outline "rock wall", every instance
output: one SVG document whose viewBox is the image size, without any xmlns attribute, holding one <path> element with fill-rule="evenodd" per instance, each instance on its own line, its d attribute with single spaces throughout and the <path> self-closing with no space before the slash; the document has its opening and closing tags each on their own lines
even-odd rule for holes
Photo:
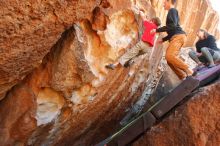
<svg viewBox="0 0 220 146">
<path fill-rule="evenodd" d="M 91 0 L 88 2 L 87 0 L 57 1 L 42 1 L 28 0 L 30 1 L 23 0 L 19 1 L 13 0 L 3 0 L 0 5 L 1 10 L 0 11 L 1 18 L 0 19 L 1 23 L 0 26 L 1 30 L 0 51 L 0 77 L 1 75 L 0 84 L 0 97 L 3 97 L 6 91 L 23 79 L 26 75 L 33 71 L 33 69 L 40 65 L 45 55 L 49 52 L 51 48 L 58 40 L 63 32 L 67 29 L 72 26 L 75 21 L 89 17 L 96 4 L 96 0 Z"/>
<path fill-rule="evenodd" d="M 0 5 L 1 22 L 0 26 L 1 30 L 0 51 L 0 97 L 2 100 L 0 102 L 0 144 L 6 145 L 89 145 L 98 141 L 106 137 L 116 128 L 116 124 L 122 117 L 127 109 L 135 102 L 136 102 L 148 85 L 149 74 L 155 71 L 161 72 L 158 64 L 151 70 L 147 61 L 149 56 L 144 55 L 137 58 L 131 68 L 125 68 L 119 67 L 112 71 L 106 70 L 104 66 L 118 59 L 129 47 L 131 43 L 137 41 L 139 23 L 136 22 L 132 8 L 133 1 L 123 0 L 91 0 L 35 1 L 26 1 L 4 0 Z M 182 18 L 182 23 L 187 32 L 198 27 L 190 25 L 189 20 L 200 26 L 209 26 L 212 20 L 210 31 L 215 32 L 217 27 L 218 17 L 216 13 L 211 9 L 207 1 L 193 1 L 198 9 L 203 5 L 206 11 L 201 11 L 206 20 L 202 20 L 200 15 L 197 16 L 198 21 L 194 22 L 194 18 L 189 18 L 190 11 L 186 14 L 184 10 L 188 7 L 189 2 L 178 2 L 177 7 L 180 11 Z M 149 17 L 158 16 L 164 20 L 166 15 L 162 9 L 162 1 L 149 1 L 141 0 L 137 2 L 137 6 L 146 10 Z M 192 45 L 195 40 L 195 36 L 189 34 L 188 45 Z M 162 48 L 155 57 L 159 63 L 162 58 Z"/>
<path fill-rule="evenodd" d="M 133 144 L 133 146 L 168 146 L 173 145 L 178 146 L 185 145 L 208 146 L 215 146 L 220 145 L 220 110 L 219 106 L 220 102 L 220 92 L 219 90 L 220 86 L 220 82 L 213 85 L 202 89 L 185 104 L 181 106 L 174 112 L 166 118 L 159 124 L 153 127 Z"/>
</svg>

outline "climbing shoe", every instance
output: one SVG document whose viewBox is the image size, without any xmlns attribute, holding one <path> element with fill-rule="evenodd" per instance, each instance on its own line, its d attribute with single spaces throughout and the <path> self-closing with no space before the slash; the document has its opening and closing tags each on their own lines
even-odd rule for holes
<svg viewBox="0 0 220 146">
<path fill-rule="evenodd" d="M 109 64 L 105 66 L 108 70 L 109 69 L 114 70 L 115 69 L 115 65 L 113 64 Z"/>
</svg>

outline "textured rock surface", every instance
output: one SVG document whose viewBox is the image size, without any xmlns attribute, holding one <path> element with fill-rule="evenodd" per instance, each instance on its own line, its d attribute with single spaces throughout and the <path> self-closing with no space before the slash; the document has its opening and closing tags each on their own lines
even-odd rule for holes
<svg viewBox="0 0 220 146">
<path fill-rule="evenodd" d="M 69 1 L 20 1 L 10 0 L 8 1 L 3 1 L 0 6 L 2 8 L 0 12 L 2 16 L 0 26 L 1 30 L 0 51 L 1 60 L 0 61 L 0 73 L 1 77 L 0 84 L 0 97 L 3 98 L 5 92 L 21 80 L 36 67 L 40 64 L 44 56 L 49 52 L 51 47 L 55 44 L 60 37 L 63 31 L 71 26 L 75 22 L 84 18 L 90 18 L 93 23 L 93 30 L 105 30 L 108 19 L 105 14 L 109 15 L 121 9 L 131 8 L 130 7 L 129 1 L 110 1 L 110 4 L 105 0 L 101 2 L 101 6 L 105 8 L 111 7 L 107 10 L 103 11 L 98 8 L 94 8 L 100 1 L 90 0 L 89 2 L 85 0 Z M 219 18 L 210 6 L 210 4 L 206 1 L 195 0 L 191 1 L 178 2 L 177 8 L 179 9 L 182 23 L 188 34 L 189 39 L 187 44 L 188 46 L 193 44 L 196 38 L 195 33 L 199 27 L 205 28 L 217 36 L 219 36 L 219 34 L 216 30 Z M 157 15 L 164 20 L 166 15 L 162 7 L 162 0 L 145 1 L 141 0 L 137 2 L 139 6 L 147 10 L 149 16 Z"/>
<path fill-rule="evenodd" d="M 125 112 L 138 98 L 147 87 L 147 82 L 149 70 L 146 56 L 141 56 L 135 60 L 135 64 L 130 68 L 125 69 L 120 67 L 113 71 L 109 71 L 104 68 L 105 64 L 113 62 L 118 59 L 129 46 L 132 41 L 137 41 L 138 24 L 136 23 L 134 15 L 131 9 L 131 2 L 127 0 L 106 0 L 98 1 L 93 0 L 89 1 L 85 0 L 41 1 L 19 1 L 9 0 L 3 1 L 0 5 L 1 22 L 0 55 L 0 99 L 5 97 L 0 103 L 0 143 L 4 145 L 87 145 L 97 142 L 106 137 L 116 128 L 116 123 L 121 119 Z M 205 18 L 214 17 L 208 21 L 203 21 L 199 15 L 195 18 L 199 19 L 196 24 L 203 26 L 208 26 L 207 22 L 212 22 L 210 29 L 213 33 L 216 29 L 216 24 L 218 20 L 217 15 L 210 7 L 206 1 L 194 0 L 195 7 L 203 5 L 206 11 L 201 11 Z M 140 0 L 137 4 L 147 10 L 147 14 L 151 17 L 157 15 L 165 20 L 165 14 L 163 10 L 161 1 L 148 1 Z M 195 28 L 195 26 L 190 25 L 189 20 L 194 22 L 194 18 L 185 18 L 190 16 L 190 12 L 186 14 L 184 10 L 188 3 L 178 3 L 178 8 L 183 16 L 183 25 L 186 30 Z M 190 36 L 188 40 L 188 45 L 192 45 L 196 37 Z M 162 53 L 158 53 L 159 55 L 155 57 L 160 61 Z"/>
<path fill-rule="evenodd" d="M 178 109 L 159 124 L 151 128 L 145 135 L 140 138 L 135 142 L 134 142 L 133 146 L 169 146 L 173 145 L 178 146 L 185 145 L 208 146 L 215 146 L 220 145 L 220 107 L 219 109 L 220 101 L 220 90 L 219 92 L 220 85 L 220 81 L 212 86 L 206 87 L 199 93 L 196 95 L 185 104 L 177 108 Z"/>
<path fill-rule="evenodd" d="M 1 125 L 0 128 L 0 132 L 1 138 L 0 136 L 1 145 L 13 145 L 25 143 L 27 142 L 28 137 L 33 131 L 36 127 L 37 126 L 37 122 L 35 118 L 36 110 L 36 98 L 32 91 L 27 88 L 26 85 L 18 85 L 16 88 L 12 89 L 12 91 L 8 94 L 6 99 L 0 103 L 0 114 L 1 116 L 0 121 Z"/>
<path fill-rule="evenodd" d="M 61 1 L 57 0 L 53 1 L 42 1 L 28 0 L 30 1 L 23 0 L 19 1 L 13 0 L 3 0 L 0 5 L 1 10 L 0 11 L 1 18 L 0 19 L 1 22 L 0 27 L 1 31 L 0 44 L 0 90 L 0 97 L 9 89 L 14 85 L 20 81 L 29 73 L 36 67 L 40 65 L 43 58 L 50 50 L 53 45 L 57 42 L 64 30 L 70 27 L 76 21 L 80 19 L 90 17 L 92 11 L 95 6 L 95 0 L 90 0 L 89 2 L 86 0 L 68 0 Z"/>
</svg>

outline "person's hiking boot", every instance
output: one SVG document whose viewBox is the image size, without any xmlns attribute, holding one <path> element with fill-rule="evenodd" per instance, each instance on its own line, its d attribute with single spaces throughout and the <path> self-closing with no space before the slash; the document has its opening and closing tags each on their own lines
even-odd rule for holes
<svg viewBox="0 0 220 146">
<path fill-rule="evenodd" d="M 194 77 L 198 74 L 197 69 L 196 71 L 192 71 L 194 72 L 190 75 L 187 75 L 187 76 L 181 79 L 183 81 L 192 76 L 193 77 Z"/>
<path fill-rule="evenodd" d="M 194 71 L 190 69 L 187 69 L 185 72 L 187 76 L 192 76 L 194 73 Z"/>
<path fill-rule="evenodd" d="M 197 75 L 198 71 L 197 73 L 197 70 L 194 71 L 190 69 L 189 69 L 185 72 L 186 74 L 186 78 L 189 78 L 187 77 L 193 76 L 193 77 Z"/>
<path fill-rule="evenodd" d="M 113 70 L 115 69 L 115 65 L 113 64 L 109 64 L 105 66 L 105 68 Z"/>
<path fill-rule="evenodd" d="M 129 60 L 131 61 L 127 61 L 124 65 L 125 68 L 127 68 L 131 66 L 134 62 L 133 60 Z"/>
<path fill-rule="evenodd" d="M 197 70 L 193 72 L 192 76 L 196 76 L 198 74 Z"/>
<path fill-rule="evenodd" d="M 210 64 L 212 65 L 208 65 L 208 68 L 211 68 L 217 66 L 214 64 Z"/>
<path fill-rule="evenodd" d="M 127 61 L 123 66 L 126 68 L 128 68 L 130 65 L 129 61 Z"/>
</svg>

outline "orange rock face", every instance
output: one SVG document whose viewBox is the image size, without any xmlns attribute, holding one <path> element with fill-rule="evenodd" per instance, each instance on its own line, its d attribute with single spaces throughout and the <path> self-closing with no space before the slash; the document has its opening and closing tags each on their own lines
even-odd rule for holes
<svg viewBox="0 0 220 146">
<path fill-rule="evenodd" d="M 128 49 L 130 44 L 137 41 L 139 22 L 136 21 L 133 9 L 133 2 L 128 0 L 94 0 L 32 1 L 21 1 L 7 0 L 0 4 L 1 23 L 0 54 L 0 133 L 0 144 L 6 145 L 90 145 L 95 143 L 106 137 L 116 128 L 116 124 L 124 115 L 126 110 L 131 107 L 151 84 L 150 79 L 159 74 L 156 78 L 160 78 L 162 74 L 162 70 L 160 68 L 163 50 L 156 50 L 149 69 L 148 59 L 145 54 L 135 59 L 135 63 L 129 68 L 125 68 L 119 67 L 112 71 L 106 69 L 105 65 L 116 61 Z M 213 25 L 209 28 L 212 32 L 216 31 L 216 25 L 218 20 L 217 16 L 205 0 L 200 3 L 205 6 L 204 16 L 206 23 L 199 15 L 195 24 L 189 14 L 184 11 L 188 5 L 184 2 L 179 2 L 177 7 L 180 11 L 184 28 L 188 31 L 197 27 L 188 23 L 189 19 L 194 24 L 202 26 L 208 26 L 207 22 L 213 21 Z M 160 16 L 164 21 L 165 15 L 163 10 L 161 1 L 149 1 L 141 0 L 137 2 L 137 6 L 146 10 L 149 17 Z M 188 40 L 188 45 L 192 45 L 195 40 L 195 36 L 190 36 Z M 193 1 L 196 7 L 200 8 L 197 1 Z"/>
<path fill-rule="evenodd" d="M 57 42 L 64 30 L 68 28 L 73 25 L 73 23 L 82 18 L 90 17 L 92 11 L 96 4 L 94 0 L 86 1 L 88 0 L 54 1 L 37 1 L 33 0 L 29 1 L 23 0 L 19 1 L 13 0 L 8 0 L 0 3 L 0 8 L 1 22 L 0 26 L 1 30 L 0 49 L 0 90 L 0 97 L 2 97 L 6 91 L 20 81 L 35 68 L 40 65 L 43 58 L 49 52 L 53 45 Z"/>
<path fill-rule="evenodd" d="M 13 145 L 25 143 L 27 142 L 28 138 L 37 126 L 37 120 L 35 119 L 36 109 L 36 98 L 33 92 L 26 87 L 26 85 L 17 85 L 17 87 L 12 89 L 10 93 L 7 96 L 7 98 L 3 100 L 0 104 L 0 116 L 1 114 L 0 121 L 1 125 L 0 128 L 0 132 L 1 138 L 0 136 L 1 145 Z"/>
<path fill-rule="evenodd" d="M 220 101 L 220 84 L 219 82 L 211 86 L 205 88 L 199 93 L 193 97 L 185 104 L 177 108 L 178 109 L 159 124 L 153 127 L 143 136 L 133 143 L 133 146 L 146 146 L 144 145 L 153 146 L 168 146 L 173 145 L 177 146 L 184 145 L 209 146 L 215 146 L 220 145 L 220 131 L 219 127 L 220 115 L 220 107 L 219 109 Z"/>
</svg>

